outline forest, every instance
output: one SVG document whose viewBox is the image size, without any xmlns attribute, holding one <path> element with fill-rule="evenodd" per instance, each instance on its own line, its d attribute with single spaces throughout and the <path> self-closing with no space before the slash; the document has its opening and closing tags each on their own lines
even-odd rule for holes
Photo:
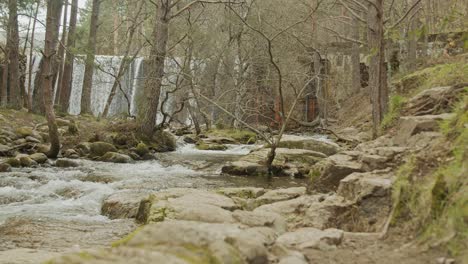
<svg viewBox="0 0 468 264">
<path fill-rule="evenodd" d="M 353 263 L 468 264 L 468 0 L 0 0 L 0 263 L 156 263 L 191 264 L 246 263 L 257 264 Z"/>
</svg>

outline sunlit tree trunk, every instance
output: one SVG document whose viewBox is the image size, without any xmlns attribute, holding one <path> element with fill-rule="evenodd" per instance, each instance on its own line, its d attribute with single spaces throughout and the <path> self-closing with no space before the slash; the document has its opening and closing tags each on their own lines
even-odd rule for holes
<svg viewBox="0 0 468 264">
<path fill-rule="evenodd" d="M 99 24 L 99 18 L 100 0 L 93 0 L 92 14 L 91 17 L 89 37 L 87 47 L 87 54 L 85 66 L 85 70 L 83 84 L 81 102 L 81 114 L 92 114 L 91 103 L 91 96 L 92 84 L 94 69 L 94 64 L 96 52 L 96 48 L 97 34 Z"/>
<path fill-rule="evenodd" d="M 55 61 L 59 30 L 59 16 L 56 15 L 61 13 L 62 5 L 62 0 L 48 0 L 47 5 L 47 12 L 46 31 L 43 64 L 43 98 L 49 131 L 49 138 L 51 145 L 49 152 L 46 154 L 51 158 L 56 158 L 60 151 L 60 142 L 58 128 L 55 119 L 55 115 L 53 105 L 53 96 L 54 78 L 55 74 L 53 64 L 58 62 Z"/>
</svg>

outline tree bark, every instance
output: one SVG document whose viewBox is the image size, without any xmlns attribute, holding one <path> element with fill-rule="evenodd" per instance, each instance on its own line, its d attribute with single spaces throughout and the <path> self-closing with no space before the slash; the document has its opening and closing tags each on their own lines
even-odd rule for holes
<svg viewBox="0 0 468 264">
<path fill-rule="evenodd" d="M 59 62 L 58 67 L 58 81 L 56 86 L 55 87 L 56 91 L 55 94 L 55 98 L 54 100 L 55 104 L 58 104 L 61 92 L 62 92 L 61 85 L 63 78 L 63 73 L 65 58 L 65 48 L 67 36 L 67 26 L 66 28 L 68 13 L 68 1 L 64 1 L 64 6 L 62 28 L 62 32 L 61 39 L 58 50 L 58 58 L 57 58 Z"/>
<path fill-rule="evenodd" d="M 59 22 L 59 16 L 56 15 L 61 13 L 62 5 L 62 0 L 48 0 L 47 7 L 47 12 L 46 31 L 44 52 L 43 75 L 43 99 L 45 107 L 46 116 L 49 129 L 49 137 L 51 144 L 51 146 L 47 156 L 51 158 L 56 158 L 60 151 L 60 140 L 57 125 L 55 119 L 55 115 L 53 105 L 53 92 L 55 71 L 53 65 L 56 61 L 54 60 L 58 40 L 59 28 L 58 26 Z"/>
<path fill-rule="evenodd" d="M 8 72 L 8 77 L 9 105 L 15 109 L 19 109 L 22 107 L 20 79 L 19 56 L 19 43 L 18 20 L 18 16 L 17 9 L 18 7 L 17 0 L 9 0 L 9 13 L 8 32 L 7 46 L 9 63 Z"/>
<path fill-rule="evenodd" d="M 153 45 L 150 52 L 149 61 L 149 71 L 145 83 L 145 91 L 147 95 L 143 115 L 140 124 L 141 133 L 147 138 L 151 138 L 155 127 L 161 89 L 162 81 L 164 74 L 164 65 L 167 52 L 167 43 L 169 35 L 170 3 L 168 0 L 160 0 L 156 13 L 155 24 L 153 32 Z"/>
<path fill-rule="evenodd" d="M 362 87 L 361 86 L 360 62 L 360 45 L 357 43 L 353 42 L 352 45 L 351 55 L 352 73 L 351 71 L 352 79 L 352 91 L 357 92 L 359 92 Z M 352 19 L 352 24 L 353 22 L 351 33 L 352 31 L 352 38 L 358 40 L 360 39 L 360 23 L 358 19 L 354 17 Z"/>
<path fill-rule="evenodd" d="M 33 21 L 31 36 L 31 41 L 29 55 L 29 64 L 28 79 L 27 94 L 28 108 L 29 112 L 32 112 L 33 108 L 32 86 L 32 82 L 33 82 L 32 78 L 33 68 L 35 62 L 33 59 L 34 42 L 36 25 L 39 8 L 40 2 L 40 0 L 36 1 L 36 6 Z"/>
<path fill-rule="evenodd" d="M 99 19 L 100 0 L 93 0 L 92 15 L 91 14 L 90 30 L 87 47 L 87 55 L 85 65 L 85 70 L 83 84 L 81 100 L 81 114 L 92 114 L 91 103 L 91 94 L 93 77 L 94 69 L 94 64 L 96 52 L 96 48 L 97 34 L 99 23 Z"/>
<path fill-rule="evenodd" d="M 2 78 L 0 94 L 0 106 L 4 107 L 7 105 L 8 101 L 8 52 L 9 51 L 5 50 L 5 58 L 2 70 Z"/>
<path fill-rule="evenodd" d="M 371 99 L 373 107 L 372 113 L 373 115 L 373 136 L 377 137 L 379 127 L 384 115 L 387 110 L 388 98 L 387 75 L 385 60 L 384 28 L 383 25 L 383 0 L 374 0 L 375 7 L 371 4 L 368 5 L 368 43 L 371 52 L 369 70 L 369 86 L 371 90 Z"/>
<path fill-rule="evenodd" d="M 134 36 L 138 28 L 137 20 L 142 8 L 142 3 L 140 1 L 138 11 L 133 18 L 133 23 L 130 27 L 129 34 L 127 39 L 127 43 L 124 54 L 118 72 L 116 76 L 104 109 L 103 114 L 103 118 L 107 117 L 109 112 L 110 106 L 117 91 L 117 89 L 120 85 L 120 81 L 122 77 L 128 69 L 132 62 L 138 54 L 139 50 L 130 58 L 129 56 L 133 42 Z M 113 30 L 117 30 L 116 28 Z"/>
<path fill-rule="evenodd" d="M 60 93 L 58 105 L 61 112 L 66 113 L 67 114 L 70 102 L 70 98 L 72 86 L 74 58 L 75 57 L 72 51 L 75 46 L 75 35 L 77 19 L 78 4 L 78 0 L 72 0 L 68 34 L 67 39 L 67 47 L 66 58 L 64 63 L 63 74 L 62 80 L 60 84 Z"/>
</svg>

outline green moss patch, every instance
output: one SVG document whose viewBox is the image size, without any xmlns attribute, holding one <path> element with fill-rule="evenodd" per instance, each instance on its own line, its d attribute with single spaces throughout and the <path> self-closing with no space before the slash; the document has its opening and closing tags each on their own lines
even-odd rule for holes
<svg viewBox="0 0 468 264">
<path fill-rule="evenodd" d="M 208 135 L 223 137 L 229 137 L 234 139 L 240 143 L 243 144 L 253 144 L 256 142 L 257 138 L 256 134 L 253 132 L 246 130 L 225 129 L 216 129 L 208 132 Z"/>
</svg>

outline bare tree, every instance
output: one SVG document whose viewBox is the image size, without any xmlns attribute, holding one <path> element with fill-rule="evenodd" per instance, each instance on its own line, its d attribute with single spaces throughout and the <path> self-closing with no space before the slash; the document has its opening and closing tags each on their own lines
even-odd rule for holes
<svg viewBox="0 0 468 264">
<path fill-rule="evenodd" d="M 85 70 L 82 90 L 81 105 L 81 114 L 92 114 L 91 103 L 91 96 L 92 84 L 94 69 L 94 64 L 96 52 L 96 47 L 97 33 L 99 25 L 99 16 L 101 0 L 93 0 L 91 19 L 89 35 L 87 47 L 87 54 L 85 64 Z"/>
<path fill-rule="evenodd" d="M 55 88 L 56 89 L 55 96 L 55 101 L 54 99 L 55 104 L 58 104 L 61 92 L 62 92 L 61 85 L 63 78 L 63 74 L 65 59 L 65 48 L 67 36 L 67 30 L 68 8 L 68 0 L 65 0 L 63 10 L 63 14 L 62 31 L 61 38 L 58 50 L 58 54 L 57 58 L 58 62 L 58 79 L 57 84 Z"/>
<path fill-rule="evenodd" d="M 34 12 L 32 30 L 31 34 L 30 47 L 29 53 L 28 78 L 28 82 L 26 94 L 27 98 L 27 103 L 28 109 L 31 113 L 33 106 L 33 101 L 32 103 L 33 98 L 32 93 L 32 81 L 33 65 L 35 64 L 35 60 L 33 57 L 35 34 L 36 25 L 38 13 L 39 10 L 40 0 L 36 0 L 36 7 Z"/>
<path fill-rule="evenodd" d="M 57 124 L 55 120 L 55 115 L 53 105 L 53 96 L 54 78 L 55 74 L 53 64 L 56 63 L 55 59 L 58 40 L 59 28 L 59 17 L 57 14 L 61 14 L 62 4 L 62 0 L 48 0 L 47 5 L 47 19 L 46 26 L 45 45 L 43 55 L 43 98 L 49 131 L 49 137 L 51 144 L 51 146 L 47 156 L 51 158 L 56 158 L 60 151 L 60 141 Z"/>
<path fill-rule="evenodd" d="M 20 78 L 19 57 L 19 43 L 18 20 L 18 5 L 17 0 L 9 0 L 9 17 L 7 39 L 8 63 L 9 63 L 8 70 L 8 82 L 9 100 L 9 104 L 14 108 L 19 109 L 22 107 L 21 92 Z"/>
<path fill-rule="evenodd" d="M 71 7 L 71 11 L 69 25 L 67 44 L 66 55 L 64 64 L 62 81 L 59 85 L 60 91 L 61 89 L 58 103 L 60 111 L 67 113 L 69 108 L 72 85 L 74 61 L 75 55 L 74 57 L 73 49 L 75 46 L 75 42 L 76 38 L 75 33 L 76 29 L 78 5 L 78 0 L 72 0 Z"/>
</svg>

